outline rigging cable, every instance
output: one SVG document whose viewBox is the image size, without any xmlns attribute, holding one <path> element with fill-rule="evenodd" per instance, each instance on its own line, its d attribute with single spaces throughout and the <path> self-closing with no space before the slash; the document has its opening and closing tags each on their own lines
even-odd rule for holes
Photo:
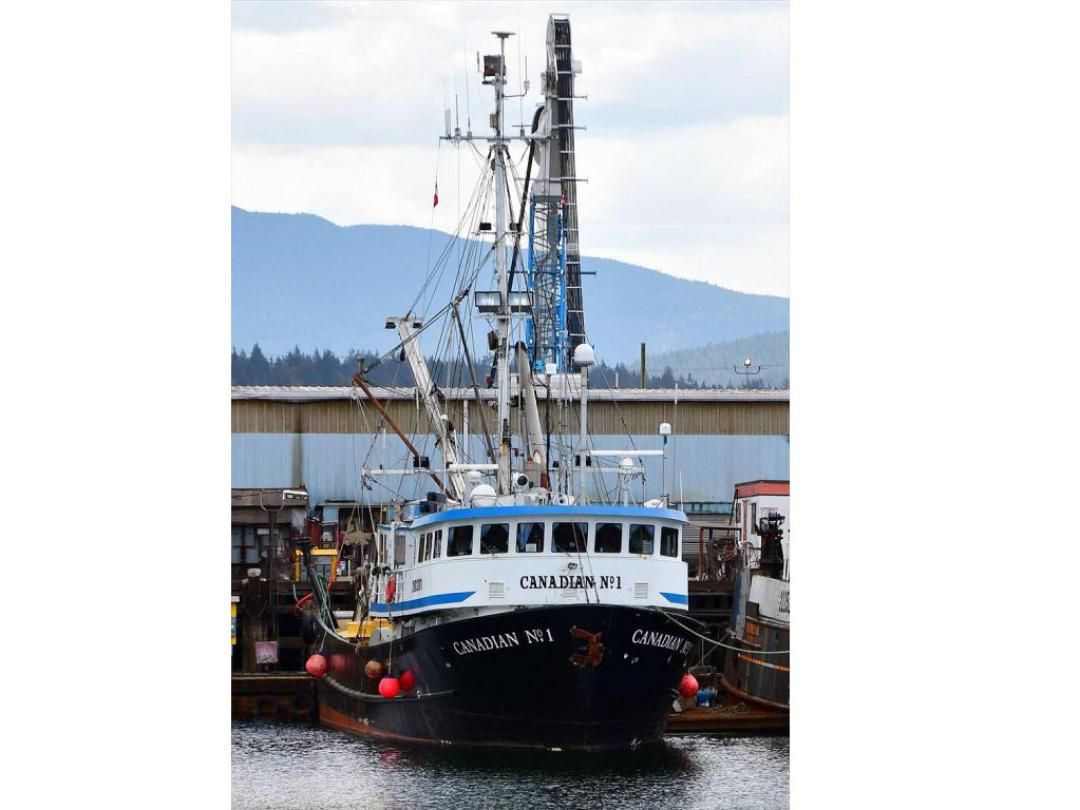
<svg viewBox="0 0 1080 810">
<path fill-rule="evenodd" d="M 749 650 L 744 647 L 738 647 L 722 643 L 700 633 L 680 622 L 664 610 L 664 608 L 657 606 L 655 609 L 663 615 L 670 621 L 677 625 L 684 630 L 713 645 L 740 652 L 753 652 L 754 655 L 789 655 L 791 650 L 775 651 L 769 651 Z"/>
</svg>

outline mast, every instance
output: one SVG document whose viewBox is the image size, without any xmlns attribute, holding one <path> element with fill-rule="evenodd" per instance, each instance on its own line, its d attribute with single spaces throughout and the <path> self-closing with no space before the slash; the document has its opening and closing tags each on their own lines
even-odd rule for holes
<svg viewBox="0 0 1080 810">
<path fill-rule="evenodd" d="M 522 140 L 530 144 L 530 160 L 535 152 L 537 141 L 546 143 L 549 134 L 533 132 L 526 135 L 522 125 L 520 135 L 505 134 L 504 105 L 506 99 L 523 97 L 528 90 L 528 82 L 524 82 L 524 92 L 519 95 L 506 95 L 505 41 L 514 33 L 494 30 L 493 35 L 499 39 L 499 54 L 483 56 L 482 83 L 494 87 L 495 110 L 489 119 L 493 134 L 486 138 L 474 136 L 471 131 L 463 135 L 456 128 L 452 134 L 448 133 L 442 138 L 459 145 L 462 141 L 485 140 L 490 144 L 489 158 L 494 184 L 494 203 L 495 209 L 494 246 L 495 290 L 474 290 L 477 309 L 485 316 L 495 318 L 494 339 L 491 344 L 495 355 L 494 372 L 497 383 L 497 419 L 498 449 L 495 455 L 498 494 L 511 495 L 511 383 L 510 364 L 512 348 L 510 344 L 511 318 L 516 314 L 526 314 L 532 311 L 532 298 L 528 291 L 512 292 L 514 266 L 508 267 L 508 236 L 520 234 L 527 188 L 523 191 L 523 207 L 521 216 L 513 231 L 509 227 L 508 166 L 509 154 L 507 146 L 511 140 Z M 515 261 L 518 253 L 515 240 Z M 532 173 L 530 165 L 526 178 Z M 528 379 L 524 384 L 533 385 Z"/>
<path fill-rule="evenodd" d="M 584 128 L 575 124 L 573 100 L 585 97 L 575 95 L 575 77 L 581 73 L 581 62 L 573 58 L 570 19 L 564 15 L 553 14 L 549 18 L 547 37 L 548 59 L 548 72 L 545 78 L 546 102 L 550 112 L 551 138 L 548 144 L 548 176 L 560 193 L 560 211 L 563 233 L 561 261 L 564 277 L 561 303 L 565 346 L 560 347 L 571 360 L 576 347 L 586 341 L 582 292 L 577 186 L 578 181 L 587 182 L 584 178 L 577 178 L 574 137 L 575 130 Z"/>
<path fill-rule="evenodd" d="M 452 497 L 463 499 L 466 493 L 465 475 L 456 466 L 463 460 L 458 457 L 458 448 L 454 431 L 442 406 L 444 397 L 433 381 L 427 362 L 420 348 L 418 333 L 420 323 L 411 318 L 390 319 L 388 323 L 396 322 L 397 329 L 405 353 L 437 440 L 453 491 Z"/>
<path fill-rule="evenodd" d="M 399 437 L 413 456 L 416 469 L 422 469 L 423 457 L 419 451 L 381 403 L 377 399 L 361 373 L 355 373 L 352 379 L 355 384 L 360 387 L 369 400 L 383 418 L 387 424 Z M 434 471 L 427 469 L 428 474 L 439 488 L 449 496 L 453 497 L 439 477 Z"/>
<path fill-rule="evenodd" d="M 498 422 L 500 434 L 497 481 L 499 494 L 508 494 L 510 490 L 511 441 L 510 418 L 509 334 L 510 328 L 509 288 L 506 261 L 507 212 L 505 150 L 502 140 L 503 126 L 503 89 L 506 81 L 505 44 L 511 33 L 495 31 L 494 35 L 500 39 L 500 55 L 492 80 L 495 93 L 495 112 L 492 118 L 495 132 L 494 148 L 495 215 L 495 262 L 497 285 L 500 296 L 499 310 L 497 317 L 496 369 L 498 385 Z"/>
<path fill-rule="evenodd" d="M 530 219 L 527 281 L 534 298 L 532 315 L 527 324 L 526 338 L 534 370 L 543 371 L 548 363 L 555 363 L 560 373 L 570 370 L 574 348 L 585 340 L 582 297 L 577 200 L 577 183 L 586 179 L 576 177 L 574 130 L 583 128 L 574 123 L 574 100 L 586 97 L 574 94 L 574 77 L 582 72 L 580 62 L 572 58 L 569 19 L 563 15 L 551 15 L 548 22 L 546 71 L 540 77 L 545 101 L 537 110 L 533 122 L 534 142 L 538 173 L 530 198 Z"/>
<path fill-rule="evenodd" d="M 547 476 L 547 460 L 532 370 L 529 360 L 527 349 L 524 343 L 517 343 L 516 355 L 521 402 L 525 415 L 523 430 L 523 441 L 528 450 L 526 457 L 526 473 L 531 467 Z"/>
</svg>

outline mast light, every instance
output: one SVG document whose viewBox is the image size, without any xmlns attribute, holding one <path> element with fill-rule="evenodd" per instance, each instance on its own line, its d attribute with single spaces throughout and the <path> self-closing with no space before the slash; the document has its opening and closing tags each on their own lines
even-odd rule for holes
<svg viewBox="0 0 1080 810">
<path fill-rule="evenodd" d="M 479 312 L 487 314 L 496 314 L 500 312 L 501 306 L 501 295 L 499 290 L 493 291 L 474 291 L 474 302 Z M 509 311 L 513 313 L 527 313 L 532 311 L 532 303 L 531 294 L 527 291 L 510 291 L 507 296 Z"/>
</svg>

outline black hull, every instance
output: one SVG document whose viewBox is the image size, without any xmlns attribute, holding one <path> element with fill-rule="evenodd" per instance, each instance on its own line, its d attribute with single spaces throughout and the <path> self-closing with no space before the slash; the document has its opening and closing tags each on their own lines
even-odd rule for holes
<svg viewBox="0 0 1080 810">
<path fill-rule="evenodd" d="M 659 742 L 693 639 L 658 611 L 646 608 L 589 605 L 520 609 L 500 614 L 460 620 L 429 628 L 394 642 L 357 649 L 333 639 L 325 639 L 322 652 L 329 658 L 330 671 L 318 684 L 321 722 L 340 729 L 401 740 L 443 744 L 574 750 L 609 750 Z M 415 690 L 389 700 L 378 695 L 378 683 L 363 676 L 366 661 L 392 661 L 393 676 L 410 669 L 416 677 Z"/>
</svg>

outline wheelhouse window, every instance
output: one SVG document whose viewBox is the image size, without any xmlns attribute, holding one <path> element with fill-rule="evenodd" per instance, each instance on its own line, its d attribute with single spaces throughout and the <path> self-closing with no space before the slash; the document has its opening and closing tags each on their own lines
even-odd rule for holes
<svg viewBox="0 0 1080 810">
<path fill-rule="evenodd" d="M 516 549 L 518 553 L 538 553 L 544 551 L 544 523 L 540 522 L 517 523 L 517 534 Z"/>
<path fill-rule="evenodd" d="M 394 540 L 394 567 L 404 566 L 406 560 L 407 538 L 405 532 L 396 532 Z"/>
<path fill-rule="evenodd" d="M 503 554 L 509 552 L 509 524 L 503 523 L 496 524 L 482 524 L 480 530 L 480 554 Z"/>
<path fill-rule="evenodd" d="M 433 535 L 433 549 L 432 558 L 440 558 L 442 555 L 442 547 L 443 533 L 442 529 L 437 529 Z"/>
<path fill-rule="evenodd" d="M 630 524 L 629 552 L 633 554 L 652 555 L 655 549 L 654 543 L 655 539 L 655 526 L 651 524 Z"/>
<path fill-rule="evenodd" d="M 596 553 L 620 553 L 622 549 L 622 537 L 623 527 L 621 523 L 597 523 L 595 532 L 594 549 Z"/>
<path fill-rule="evenodd" d="M 588 524 L 584 522 L 574 522 L 572 523 L 554 523 L 552 533 L 552 548 L 555 553 L 579 553 L 587 551 Z"/>
<path fill-rule="evenodd" d="M 678 557 L 679 535 L 679 529 L 668 527 L 661 527 L 661 537 L 660 552 L 662 556 L 673 557 Z"/>
<path fill-rule="evenodd" d="M 449 539 L 447 553 L 447 557 L 464 556 L 472 555 L 473 525 L 462 525 L 451 527 L 449 531 Z"/>
</svg>

